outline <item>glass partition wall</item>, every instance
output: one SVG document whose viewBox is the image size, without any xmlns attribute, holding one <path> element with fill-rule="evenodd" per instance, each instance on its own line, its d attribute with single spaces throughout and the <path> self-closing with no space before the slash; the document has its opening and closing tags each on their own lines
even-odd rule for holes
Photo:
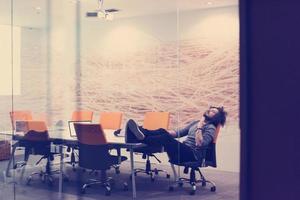
<svg viewBox="0 0 300 200">
<path fill-rule="evenodd" d="M 118 0 L 32 0 L 28 1 L 14 0 L 3 0 L 1 4 L 0 39 L 2 48 L 1 53 L 1 88 L 0 101 L 2 106 L 0 114 L 1 124 L 0 157 L 6 153 L 2 144 L 7 144 L 6 152 L 11 159 L 0 161 L 1 175 L 0 199 L 30 199 L 40 197 L 48 199 L 89 198 L 101 198 L 108 194 L 105 188 L 94 186 L 85 190 L 84 195 L 81 186 L 90 179 L 101 179 L 99 171 L 79 167 L 79 146 L 65 142 L 77 140 L 75 131 L 69 121 L 77 121 L 73 111 L 93 111 L 92 119 L 82 120 L 97 124 L 106 112 L 118 112 L 122 114 L 120 127 L 108 131 L 102 123 L 107 142 L 117 143 L 121 137 L 126 143 L 126 124 L 130 118 L 145 129 L 147 112 L 167 112 L 169 117 L 165 125 L 161 120 L 153 127 L 165 129 L 169 132 L 180 130 L 196 120 L 200 120 L 207 109 L 211 106 L 224 106 L 228 113 L 227 124 L 221 131 L 217 150 L 217 172 L 210 169 L 203 171 L 212 179 L 222 182 L 218 170 L 229 172 L 224 176 L 233 180 L 233 199 L 238 197 L 239 148 L 238 107 L 239 102 L 238 95 L 238 9 L 237 2 L 221 2 L 171 1 L 152 2 L 137 0 L 122 1 Z M 119 153 L 116 147 L 108 152 L 113 155 L 127 156 L 127 161 L 121 163 L 119 175 L 113 166 L 106 174 L 115 180 L 111 192 L 111 199 L 119 198 L 130 199 L 165 198 L 172 193 L 172 198 L 180 199 L 191 190 L 189 184 L 184 185 L 185 189 L 180 194 L 168 192 L 174 184 L 174 172 L 179 176 L 190 177 L 182 172 L 184 168 L 177 165 L 170 167 L 170 153 L 156 150 L 154 154 L 149 151 L 134 154 L 134 168 L 144 169 L 146 173 L 132 173 L 132 158 L 128 149 L 122 145 Z M 52 159 L 39 161 L 42 156 L 36 151 L 26 152 L 26 145 L 18 143 L 23 133 L 29 130 L 32 126 L 39 130 L 38 133 L 44 133 L 42 125 L 30 125 L 34 120 L 46 125 L 51 145 L 49 151 Z M 30 175 L 35 172 L 49 170 L 47 163 L 51 163 L 51 169 L 55 171 L 50 178 L 46 174 Z M 175 145 L 174 156 L 181 160 L 182 150 L 180 145 Z M 113 132 L 120 128 L 120 136 L 112 142 Z M 101 160 L 101 156 L 91 155 L 91 159 Z M 182 143 L 187 137 L 175 139 Z M 127 182 L 128 190 L 124 191 L 124 182 Z M 27 164 L 23 162 L 30 153 Z M 29 113 L 31 117 L 24 117 L 25 113 Z M 14 156 L 9 155 L 9 147 Z"/>
<path fill-rule="evenodd" d="M 59 179 L 61 174 L 53 172 L 62 168 L 59 151 L 60 145 L 51 142 L 51 146 L 46 145 L 35 148 L 28 148 L 28 144 L 19 144 L 18 134 L 29 129 L 39 129 L 38 125 L 32 122 L 39 121 L 46 125 L 45 129 L 48 131 L 49 138 L 63 138 L 65 134 L 69 135 L 68 126 L 68 121 L 72 119 L 72 112 L 81 109 L 91 109 L 79 107 L 78 94 L 80 86 L 80 37 L 79 32 L 80 20 L 80 2 L 74 1 L 61 1 L 49 0 L 27 1 L 12 0 L 12 1 L 1 2 L 1 8 L 5 11 L 5 16 L 1 16 L 1 39 L 9 45 L 2 49 L 4 60 L 2 67 L 4 72 L 8 71 L 6 78 L 9 83 L 2 88 L 9 90 L 5 94 L 1 94 L 2 105 L 1 110 L 1 131 L 7 131 L 7 135 L 2 135 L 5 141 L 11 142 L 12 150 L 17 145 L 12 162 L 7 170 L 8 161 L 1 166 L 3 177 L 1 191 L 3 199 L 33 198 L 37 195 L 42 195 L 49 199 L 55 199 L 62 198 L 62 183 Z M 53 176 L 49 176 L 48 163 L 51 163 Z M 68 149 L 63 147 L 65 155 L 69 154 Z M 64 180 L 67 180 L 67 172 L 63 174 Z M 63 162 L 69 161 L 71 157 L 67 157 Z M 25 124 L 19 121 L 32 121 Z M 8 134 L 13 134 L 14 140 L 10 141 L 12 136 Z M 47 174 L 39 173 L 42 171 L 47 172 Z M 38 133 L 45 133 L 40 129 Z M 67 162 L 64 169 L 68 169 Z M 31 150 L 26 153 L 26 148 Z M 47 158 L 47 153 L 52 153 Z M 2 5 L 6 5 L 5 10 Z"/>
</svg>

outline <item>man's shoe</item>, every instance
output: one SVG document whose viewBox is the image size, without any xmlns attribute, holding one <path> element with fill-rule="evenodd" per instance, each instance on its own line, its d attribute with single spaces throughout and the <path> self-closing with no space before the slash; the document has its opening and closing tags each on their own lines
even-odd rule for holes
<svg viewBox="0 0 300 200">
<path fill-rule="evenodd" d="M 143 132 L 139 129 L 138 125 L 136 124 L 134 120 L 130 119 L 127 123 L 127 125 L 130 131 L 134 134 L 137 139 L 141 141 L 142 140 L 144 140 L 145 136 Z"/>
<path fill-rule="evenodd" d="M 125 142 L 128 143 L 138 143 L 140 142 L 132 132 L 129 128 L 129 124 L 131 123 L 126 123 L 125 132 Z"/>
</svg>

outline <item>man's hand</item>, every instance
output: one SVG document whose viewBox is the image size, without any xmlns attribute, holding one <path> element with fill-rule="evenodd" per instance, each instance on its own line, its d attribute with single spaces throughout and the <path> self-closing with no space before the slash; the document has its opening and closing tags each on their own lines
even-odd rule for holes
<svg viewBox="0 0 300 200">
<path fill-rule="evenodd" d="M 206 118 L 202 117 L 197 125 L 197 129 L 195 134 L 195 138 L 196 146 L 201 146 L 202 144 L 203 139 L 202 132 L 202 127 L 206 124 L 205 119 Z"/>
<path fill-rule="evenodd" d="M 202 117 L 197 125 L 197 128 L 201 128 L 206 124 L 205 119 L 206 118 Z"/>
<path fill-rule="evenodd" d="M 202 132 L 202 131 L 198 129 L 195 134 L 195 140 L 196 146 L 201 146 L 202 144 L 203 139 Z"/>
<path fill-rule="evenodd" d="M 174 130 L 168 130 L 169 134 L 174 137 L 177 137 L 176 131 Z"/>
</svg>

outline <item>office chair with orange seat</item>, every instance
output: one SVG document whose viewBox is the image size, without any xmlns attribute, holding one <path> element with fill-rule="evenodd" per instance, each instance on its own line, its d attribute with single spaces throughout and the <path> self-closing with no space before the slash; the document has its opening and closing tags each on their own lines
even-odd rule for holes
<svg viewBox="0 0 300 200">
<path fill-rule="evenodd" d="M 28 121 L 33 119 L 32 114 L 32 112 L 28 110 L 14 110 L 9 113 L 11 121 L 13 131 L 18 131 L 16 132 L 23 131 L 23 130 L 25 127 L 16 127 L 16 122 L 19 121 Z M 20 161 L 15 163 L 14 156 L 16 150 L 22 150 L 25 148 L 21 146 L 19 142 L 14 142 L 12 145 L 11 157 L 7 166 L 6 172 L 6 176 L 9 177 L 10 177 L 10 173 L 9 172 L 12 161 L 13 163 L 13 169 L 24 166 L 25 162 L 26 161 Z"/>
<path fill-rule="evenodd" d="M 70 122 L 69 120 L 68 123 L 69 129 L 71 129 L 72 123 L 79 122 L 92 122 L 93 118 L 93 111 L 83 110 L 75 110 L 77 111 L 73 111 L 71 118 Z M 73 171 L 77 170 L 76 169 L 75 166 L 77 162 L 75 156 L 75 149 L 78 147 L 74 146 L 68 146 L 67 151 L 67 152 L 71 152 L 70 159 L 71 160 L 65 163 L 72 165 Z"/>
<path fill-rule="evenodd" d="M 43 159 L 47 159 L 46 167 L 45 171 L 36 172 L 32 173 L 28 178 L 27 176 L 27 184 L 31 184 L 30 183 L 34 175 L 39 175 L 39 177 L 41 177 L 43 182 L 48 182 L 48 183 L 50 187 L 53 183 L 53 179 L 52 175 L 56 173 L 59 173 L 59 171 L 52 171 L 51 168 L 51 162 L 54 158 L 54 155 L 59 153 L 52 153 L 51 150 L 51 141 L 49 140 L 49 136 L 47 127 L 45 122 L 43 121 L 35 121 L 33 120 L 29 121 L 23 121 L 26 122 L 27 131 L 25 133 L 23 138 L 19 141 L 21 146 L 25 147 L 25 153 L 24 157 L 25 163 L 21 176 L 22 177 L 30 155 L 38 155 L 42 156 L 36 163 L 37 166 Z"/>
<path fill-rule="evenodd" d="M 198 161 L 193 162 L 189 162 L 179 163 L 175 161 L 169 160 L 171 164 L 175 179 L 175 184 L 174 184 L 169 187 L 169 191 L 173 191 L 176 184 L 180 187 L 182 187 L 185 182 L 190 184 L 192 188 L 190 192 L 191 195 L 194 195 L 196 191 L 196 184 L 200 182 L 202 186 L 205 187 L 207 183 L 211 184 L 211 189 L 210 187 L 211 192 L 215 192 L 216 191 L 216 187 L 215 183 L 206 179 L 202 173 L 200 169 L 201 168 L 210 166 L 215 168 L 217 167 L 216 158 L 216 142 L 220 131 L 221 125 L 219 125 L 216 129 L 216 133 L 214 139 L 209 145 L 208 147 L 204 148 L 202 153 L 203 157 L 203 159 Z M 177 176 L 174 165 L 183 166 L 184 168 L 184 174 L 188 174 L 190 169 L 190 178 L 185 178 L 181 177 L 177 178 Z M 199 172 L 200 178 L 201 179 L 196 180 L 196 176 L 195 171 Z"/>
<path fill-rule="evenodd" d="M 16 129 L 15 125 L 16 121 L 26 121 L 33 120 L 32 113 L 31 111 L 27 110 L 17 110 L 13 111 L 9 113 L 10 115 L 12 126 L 14 131 L 15 129 L 16 131 Z"/>
<path fill-rule="evenodd" d="M 155 175 L 157 175 L 161 172 L 165 173 L 167 178 L 170 178 L 170 176 L 166 170 L 161 170 L 156 168 L 152 169 L 151 166 L 150 157 L 154 157 L 160 164 L 161 162 L 155 155 L 155 153 L 160 153 L 164 152 L 163 147 L 161 146 L 147 146 L 143 147 L 134 149 L 134 152 L 141 153 L 143 154 L 143 159 L 146 159 L 146 165 L 145 169 L 143 169 L 139 168 L 135 169 L 135 176 L 139 173 L 144 173 L 150 175 L 151 181 L 155 181 Z M 143 128 L 146 129 L 151 130 L 155 130 L 161 128 L 168 130 L 169 124 L 170 112 L 147 112 L 145 115 L 143 123 Z"/>
<path fill-rule="evenodd" d="M 111 187 L 112 179 L 111 177 L 107 177 L 106 172 L 110 167 L 114 165 L 119 163 L 120 158 L 121 162 L 125 161 L 127 158 L 123 156 L 122 157 L 110 155 L 109 151 L 110 145 L 108 144 L 101 125 L 99 124 L 87 124 L 75 123 L 74 125 L 79 144 L 79 167 L 86 169 L 89 169 L 94 171 L 99 170 L 101 171 L 101 180 L 90 179 L 87 183 L 83 184 L 81 188 L 81 192 L 85 193 L 86 188 L 92 185 L 101 184 L 105 189 L 105 195 L 110 195 L 111 191 Z M 126 184 L 124 184 L 124 189 L 128 189 Z"/>
<path fill-rule="evenodd" d="M 123 113 L 119 112 L 101 112 L 99 121 L 101 125 L 104 130 L 107 129 L 114 130 L 114 134 L 117 136 L 120 133 L 121 129 L 120 130 L 122 121 Z M 116 174 L 119 174 L 120 172 L 119 167 L 120 169 L 120 163 L 117 164 L 113 166 L 115 169 Z M 116 149 L 117 151 L 117 155 L 120 156 L 121 154 L 120 149 Z"/>
<path fill-rule="evenodd" d="M 76 122 L 85 121 L 92 121 L 93 117 L 93 111 L 83 110 L 76 110 L 78 111 L 74 111 L 72 114 L 71 121 L 78 121 Z"/>
<path fill-rule="evenodd" d="M 103 129 L 119 130 L 121 126 L 123 114 L 122 112 L 101 112 L 100 115 L 100 119 L 99 121 Z"/>
</svg>

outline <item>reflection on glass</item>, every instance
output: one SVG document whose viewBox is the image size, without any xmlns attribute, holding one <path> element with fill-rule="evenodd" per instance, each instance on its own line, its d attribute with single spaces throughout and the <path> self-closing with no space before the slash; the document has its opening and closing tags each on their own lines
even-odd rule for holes
<svg viewBox="0 0 300 200">
<path fill-rule="evenodd" d="M 81 192 L 81 183 L 96 175 L 93 171 L 83 175 L 79 173 L 78 163 L 80 159 L 75 125 L 92 126 L 101 124 L 107 144 L 115 139 L 114 150 L 109 151 L 110 156 L 126 156 L 129 161 L 115 163 L 108 175 L 113 176 L 117 173 L 121 173 L 116 182 L 131 175 L 132 182 L 128 182 L 130 192 L 124 195 L 120 190 L 113 191 L 129 199 L 133 196 L 149 198 L 155 193 L 162 192 L 162 196 L 168 196 L 159 185 L 159 189 L 151 187 L 149 192 L 140 192 L 139 188 L 145 188 L 141 183 L 135 192 L 135 180 L 139 181 L 140 176 L 135 179 L 134 172 L 147 172 L 143 179 L 156 180 L 158 185 L 175 176 L 169 163 L 181 165 L 183 161 L 190 161 L 188 154 L 194 156 L 196 132 L 204 113 L 210 106 L 224 106 L 228 113 L 226 126 L 220 130 L 216 151 L 218 170 L 231 171 L 232 180 L 238 180 L 231 185 L 238 185 L 239 159 L 238 94 L 239 87 L 238 32 L 238 11 L 237 2 L 228 3 L 189 1 L 157 1 L 131 0 L 127 2 L 119 1 L 98 1 L 103 5 L 99 8 L 97 1 L 41 0 L 33 1 L 5 0 L 13 6 L 11 10 L 6 3 L 7 16 L 0 19 L 0 42 L 2 47 L 0 54 L 0 75 L 1 130 L 0 151 L 2 145 L 12 144 L 15 157 L 10 156 L 11 167 L 2 173 L 11 175 L 5 177 L 4 186 L 9 198 L 27 198 L 31 191 L 40 191 L 50 199 L 64 198 L 69 195 L 76 196 Z M 30 187 L 26 187 L 26 178 L 21 182 L 22 173 L 26 177 L 37 170 L 36 162 L 39 158 L 27 152 L 25 146 L 14 144 L 20 142 L 19 133 L 29 133 L 28 124 L 31 120 L 43 123 L 47 128 L 50 145 L 42 148 L 47 150 L 44 162 L 38 164 L 49 174 L 49 158 L 54 170 L 65 172 L 53 177 L 52 189 L 33 178 Z M 159 134 L 164 133 L 172 137 L 173 147 L 158 148 L 152 151 L 133 150 L 135 143 L 146 143 L 135 140 L 128 142 L 127 131 L 129 119 L 133 119 L 142 131 Z M 87 17 L 87 12 L 108 13 L 109 20 L 100 17 Z M 216 173 L 208 171 L 208 178 L 221 182 Z M 179 176 L 183 176 L 183 168 L 175 167 L 174 171 Z M 183 149 L 188 142 L 194 143 L 188 153 Z M 97 197 L 104 194 L 100 191 L 91 191 L 91 196 Z M 129 150 L 142 152 L 144 156 L 133 156 Z M 61 193 L 66 184 L 69 191 Z M 14 166 L 17 162 L 29 164 Z M 69 183 L 61 181 L 68 176 Z M 211 143 L 214 149 L 217 143 Z M 136 162 L 131 162 L 131 155 Z M 40 177 L 51 177 L 44 174 Z M 162 163 L 157 166 L 158 159 Z M 133 143 L 127 146 L 123 143 Z M 110 13 L 114 9 L 119 11 Z"/>
</svg>

